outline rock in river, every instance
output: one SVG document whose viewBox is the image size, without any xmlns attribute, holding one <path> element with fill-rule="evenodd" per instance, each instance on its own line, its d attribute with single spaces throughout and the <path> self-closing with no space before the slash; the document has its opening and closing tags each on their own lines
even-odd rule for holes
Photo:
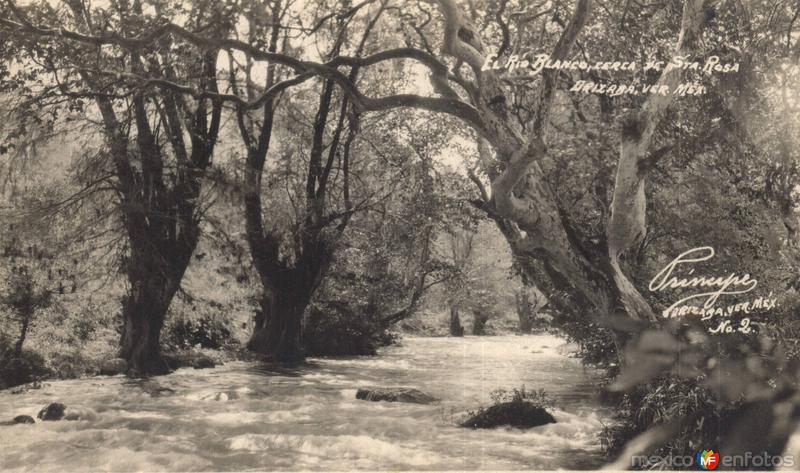
<svg viewBox="0 0 800 473">
<path fill-rule="evenodd" d="M 26 415 L 17 415 L 12 421 L 16 424 L 34 424 L 35 420 L 30 416 Z"/>
<path fill-rule="evenodd" d="M 36 416 L 44 421 L 55 421 L 60 420 L 64 417 L 66 408 L 65 404 L 57 403 L 50 403 L 43 408 Z"/>
<path fill-rule="evenodd" d="M 50 403 L 40 410 L 37 416 L 40 419 L 44 421 L 53 421 L 64 420 L 71 421 L 90 420 L 95 418 L 95 413 L 91 409 L 68 407 L 61 403 Z M 23 418 L 27 416 L 19 416 Z"/>
<path fill-rule="evenodd" d="M 465 421 L 461 423 L 461 427 L 480 428 L 491 428 L 501 426 L 508 426 L 525 429 L 556 422 L 555 418 L 541 406 L 528 402 L 511 401 L 498 404 L 482 410 Z"/>
<path fill-rule="evenodd" d="M 403 402 L 407 403 L 430 404 L 439 400 L 419 390 L 411 388 L 370 388 L 366 389 L 358 389 L 356 395 L 356 399 L 372 401 Z"/>
<path fill-rule="evenodd" d="M 19 424 L 34 424 L 35 420 L 31 417 L 26 415 L 17 415 L 13 420 L 0 422 L 0 426 L 9 426 Z"/>
</svg>

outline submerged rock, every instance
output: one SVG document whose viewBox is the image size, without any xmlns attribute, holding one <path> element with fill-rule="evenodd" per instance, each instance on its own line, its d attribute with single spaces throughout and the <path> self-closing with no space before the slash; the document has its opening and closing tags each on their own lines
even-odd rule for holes
<svg viewBox="0 0 800 473">
<path fill-rule="evenodd" d="M 13 420 L 0 422 L 0 426 L 9 426 L 19 424 L 34 424 L 35 420 L 31 416 L 23 415 L 18 415 Z"/>
<path fill-rule="evenodd" d="M 214 368 L 216 366 L 216 362 L 208 356 L 196 352 L 186 351 L 187 352 L 171 353 L 166 353 L 162 354 L 162 358 L 170 370 L 186 367 L 192 367 L 196 369 Z"/>
<path fill-rule="evenodd" d="M 125 374 L 128 369 L 128 365 L 125 359 L 119 358 L 108 360 L 103 362 L 100 367 L 100 374 L 103 375 L 113 376 L 116 375 Z"/>
<path fill-rule="evenodd" d="M 196 369 L 214 368 L 216 364 L 215 364 L 214 360 L 207 356 L 201 355 L 191 360 L 191 366 Z"/>
<path fill-rule="evenodd" d="M 65 412 L 64 420 L 71 421 L 83 421 L 94 420 L 96 413 L 92 409 L 79 407 L 79 408 L 68 407 Z"/>
<path fill-rule="evenodd" d="M 408 403 L 429 404 L 439 400 L 430 395 L 416 389 L 410 388 L 370 388 L 368 389 L 358 389 L 356 395 L 356 399 L 371 401 L 403 402 Z"/>
<path fill-rule="evenodd" d="M 44 421 L 54 421 L 61 420 L 65 415 L 66 405 L 59 403 L 50 403 L 43 408 L 37 415 L 38 418 Z"/>
<path fill-rule="evenodd" d="M 500 426 L 509 426 L 523 429 L 535 427 L 551 423 L 556 423 L 555 418 L 541 406 L 528 402 L 512 401 L 494 405 L 479 412 L 460 424 L 462 427 L 477 428 L 492 428 Z"/>
<path fill-rule="evenodd" d="M 213 398 L 216 401 L 222 401 L 235 400 L 239 398 L 238 392 L 233 391 L 228 391 L 224 392 L 219 392 L 214 395 Z"/>
<path fill-rule="evenodd" d="M 175 389 L 169 387 L 163 386 L 158 383 L 154 381 L 150 380 L 138 381 L 130 383 L 131 385 L 138 385 L 142 390 L 144 392 L 148 394 L 152 397 L 160 397 L 165 396 L 172 395 L 176 393 Z"/>
</svg>

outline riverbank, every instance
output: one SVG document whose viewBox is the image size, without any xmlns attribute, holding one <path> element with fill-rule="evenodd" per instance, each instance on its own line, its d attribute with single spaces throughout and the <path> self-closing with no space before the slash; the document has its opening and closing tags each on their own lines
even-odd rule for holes
<svg viewBox="0 0 800 473">
<path fill-rule="evenodd" d="M 11 355 L 12 341 L 0 339 L 0 389 L 27 389 L 26 385 L 36 385 L 47 380 L 88 378 L 102 374 L 118 374 L 127 372 L 125 367 L 115 368 L 123 361 L 118 359 L 118 333 L 106 326 L 103 330 L 95 330 L 93 339 L 80 341 L 51 330 L 34 331 L 26 346 L 37 348 L 25 348 L 20 358 Z M 247 350 L 245 344 L 250 334 L 242 328 L 244 319 L 240 314 L 237 319 L 225 321 L 207 317 L 199 319 L 193 323 L 181 319 L 165 328 L 163 355 L 171 369 L 196 366 L 199 359 L 204 367 L 222 364 L 233 361 L 257 361 L 259 356 Z M 375 345 L 395 343 L 405 337 L 448 337 L 448 315 L 444 312 L 418 315 L 400 322 L 394 331 L 376 341 Z M 516 334 L 517 322 L 510 316 L 489 320 L 485 326 L 486 336 L 502 336 Z M 532 334 L 543 334 L 546 332 L 534 330 Z"/>
<path fill-rule="evenodd" d="M 77 354 L 71 356 L 46 359 L 35 351 L 25 350 L 20 358 L 10 358 L 0 361 L 0 391 L 7 390 L 18 392 L 36 388 L 46 381 L 90 378 L 105 375 L 125 374 L 128 369 L 123 360 L 116 358 L 116 353 L 110 350 L 100 356 L 88 356 Z M 212 367 L 233 361 L 251 360 L 255 357 L 238 347 L 232 347 L 221 349 L 205 349 L 201 348 L 168 352 L 163 354 L 164 358 L 171 370 L 188 367 L 200 369 Z"/>
</svg>

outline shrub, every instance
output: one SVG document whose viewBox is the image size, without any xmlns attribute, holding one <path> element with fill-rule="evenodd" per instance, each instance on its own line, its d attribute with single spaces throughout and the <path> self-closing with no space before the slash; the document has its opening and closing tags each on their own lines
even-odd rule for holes
<svg viewBox="0 0 800 473">
<path fill-rule="evenodd" d="M 518 403 L 523 402 L 532 404 L 544 408 L 553 408 L 555 405 L 555 400 L 547 394 L 543 388 L 536 391 L 528 391 L 524 385 L 520 389 L 514 388 L 510 391 L 503 389 L 496 389 L 490 393 L 490 398 L 494 404 L 498 404 L 510 402 L 514 402 Z"/>
<path fill-rule="evenodd" d="M 664 457 L 671 455 L 693 455 L 700 447 L 718 444 L 721 425 L 725 416 L 736 407 L 731 403 L 723 403 L 715 399 L 712 393 L 698 384 L 695 380 L 678 378 L 673 376 L 663 376 L 638 387 L 624 396 L 619 406 L 616 425 L 605 427 L 601 435 L 601 440 L 607 455 L 616 456 L 630 440 L 656 425 L 664 424 L 675 418 L 688 418 L 692 420 L 681 427 L 680 433 L 664 444 L 655 454 Z M 649 465 L 654 468 L 662 468 L 658 465 Z"/>
<path fill-rule="evenodd" d="M 78 378 L 85 375 L 97 373 L 90 362 L 82 355 L 81 351 L 77 349 L 56 353 L 53 353 L 49 361 L 50 370 L 52 376 L 61 379 L 69 379 Z"/>
<path fill-rule="evenodd" d="M 3 389 L 39 380 L 46 377 L 50 374 L 43 357 L 37 353 L 26 349 L 23 349 L 19 357 L 15 356 L 14 344 L 8 336 L 0 334 L 0 389 Z"/>
<path fill-rule="evenodd" d="M 365 315 L 362 311 L 356 312 L 346 307 L 334 307 L 327 304 L 323 306 L 315 305 L 309 308 L 304 331 L 304 345 L 310 355 L 325 356 L 364 355 L 374 355 L 379 347 L 394 343 L 396 337 L 375 321 Z"/>
<path fill-rule="evenodd" d="M 195 319 L 180 317 L 167 324 L 163 339 L 165 345 L 170 348 L 180 350 L 194 347 L 218 349 L 230 343 L 232 335 L 231 331 L 226 321 L 208 314 L 204 314 Z"/>
<path fill-rule="evenodd" d="M 51 303 L 51 292 L 38 281 L 29 267 L 20 265 L 13 267 L 6 277 L 4 290 L 0 294 L 0 304 L 9 309 L 9 313 L 14 317 L 20 328 L 20 332 L 13 350 L 15 358 L 21 358 L 22 348 L 32 321 L 39 309 L 46 307 Z"/>
</svg>

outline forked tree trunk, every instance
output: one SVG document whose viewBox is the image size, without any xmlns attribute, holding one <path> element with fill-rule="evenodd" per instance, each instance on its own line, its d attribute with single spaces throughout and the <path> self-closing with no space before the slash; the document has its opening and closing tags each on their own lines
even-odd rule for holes
<svg viewBox="0 0 800 473">
<path fill-rule="evenodd" d="M 263 225 L 260 195 L 260 170 L 263 164 L 255 153 L 251 153 L 245 169 L 245 190 L 244 195 L 246 232 L 251 255 L 262 284 L 261 307 L 255 318 L 254 330 L 247 345 L 249 350 L 265 356 L 268 360 L 278 362 L 295 362 L 303 359 L 304 355 L 302 344 L 302 325 L 304 313 L 323 277 L 330 261 L 329 251 L 319 235 L 304 233 L 303 250 L 292 266 L 280 259 L 280 242 L 277 236 L 266 232 Z"/>
</svg>

